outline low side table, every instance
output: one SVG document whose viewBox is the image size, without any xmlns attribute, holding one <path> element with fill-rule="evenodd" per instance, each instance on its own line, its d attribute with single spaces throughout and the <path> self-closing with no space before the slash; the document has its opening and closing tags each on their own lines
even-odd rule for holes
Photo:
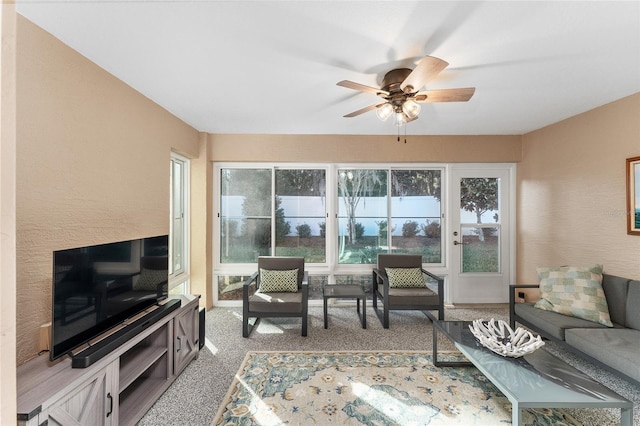
<svg viewBox="0 0 640 426">
<path fill-rule="evenodd" d="M 328 309 L 327 302 L 329 298 L 356 299 L 357 307 L 357 312 L 361 322 L 362 328 L 366 330 L 366 295 L 363 289 L 360 285 L 327 284 L 323 284 L 323 299 L 324 321 L 324 328 L 328 329 Z M 362 313 L 360 310 L 360 302 L 362 299 Z"/>
</svg>

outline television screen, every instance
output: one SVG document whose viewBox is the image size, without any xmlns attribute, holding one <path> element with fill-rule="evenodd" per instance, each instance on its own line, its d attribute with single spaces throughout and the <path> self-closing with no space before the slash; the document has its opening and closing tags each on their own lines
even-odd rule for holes
<svg viewBox="0 0 640 426">
<path fill-rule="evenodd" d="M 52 360 L 60 357 L 167 297 L 168 291 L 168 235 L 55 251 L 53 255 L 53 277 L 52 340 L 50 356 Z"/>
</svg>

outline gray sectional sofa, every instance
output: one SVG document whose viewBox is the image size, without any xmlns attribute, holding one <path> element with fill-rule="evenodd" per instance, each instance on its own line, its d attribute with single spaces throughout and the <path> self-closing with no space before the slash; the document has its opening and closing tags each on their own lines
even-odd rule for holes
<svg viewBox="0 0 640 426">
<path fill-rule="evenodd" d="M 533 303 L 516 303 L 515 295 L 519 289 L 530 288 L 538 288 L 538 285 L 511 285 L 509 290 L 510 324 L 513 329 L 517 322 L 547 338 L 564 346 L 573 352 L 596 364 L 601 366 L 640 386 L 640 281 L 603 274 L 602 286 L 605 294 L 613 328 L 589 321 L 535 308 Z"/>
</svg>

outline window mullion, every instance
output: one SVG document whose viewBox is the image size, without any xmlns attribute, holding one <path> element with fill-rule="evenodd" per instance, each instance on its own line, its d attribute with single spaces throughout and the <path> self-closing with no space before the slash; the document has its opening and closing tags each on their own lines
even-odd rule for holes
<svg viewBox="0 0 640 426">
<path fill-rule="evenodd" d="M 393 226 L 392 195 L 391 169 L 391 167 L 387 171 L 387 253 L 391 253 L 391 248 L 393 244 L 392 238 Z"/>
<path fill-rule="evenodd" d="M 276 192 L 276 167 L 272 165 L 271 170 L 271 237 L 270 241 L 271 243 L 271 247 L 270 251 L 271 255 L 276 255 L 276 243 L 277 245 L 276 236 L 276 221 L 277 223 L 276 200 L 277 195 Z"/>
</svg>

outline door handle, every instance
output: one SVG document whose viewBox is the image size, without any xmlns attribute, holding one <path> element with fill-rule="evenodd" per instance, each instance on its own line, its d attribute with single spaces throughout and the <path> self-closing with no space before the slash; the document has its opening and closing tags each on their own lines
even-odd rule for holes
<svg viewBox="0 0 640 426">
<path fill-rule="evenodd" d="M 106 415 L 106 417 L 108 417 L 112 414 L 113 410 L 113 398 L 110 392 L 107 394 L 107 398 L 109 401 L 109 409 Z"/>
<path fill-rule="evenodd" d="M 455 245 L 466 245 L 469 243 L 465 243 L 454 240 L 453 243 Z"/>
</svg>

